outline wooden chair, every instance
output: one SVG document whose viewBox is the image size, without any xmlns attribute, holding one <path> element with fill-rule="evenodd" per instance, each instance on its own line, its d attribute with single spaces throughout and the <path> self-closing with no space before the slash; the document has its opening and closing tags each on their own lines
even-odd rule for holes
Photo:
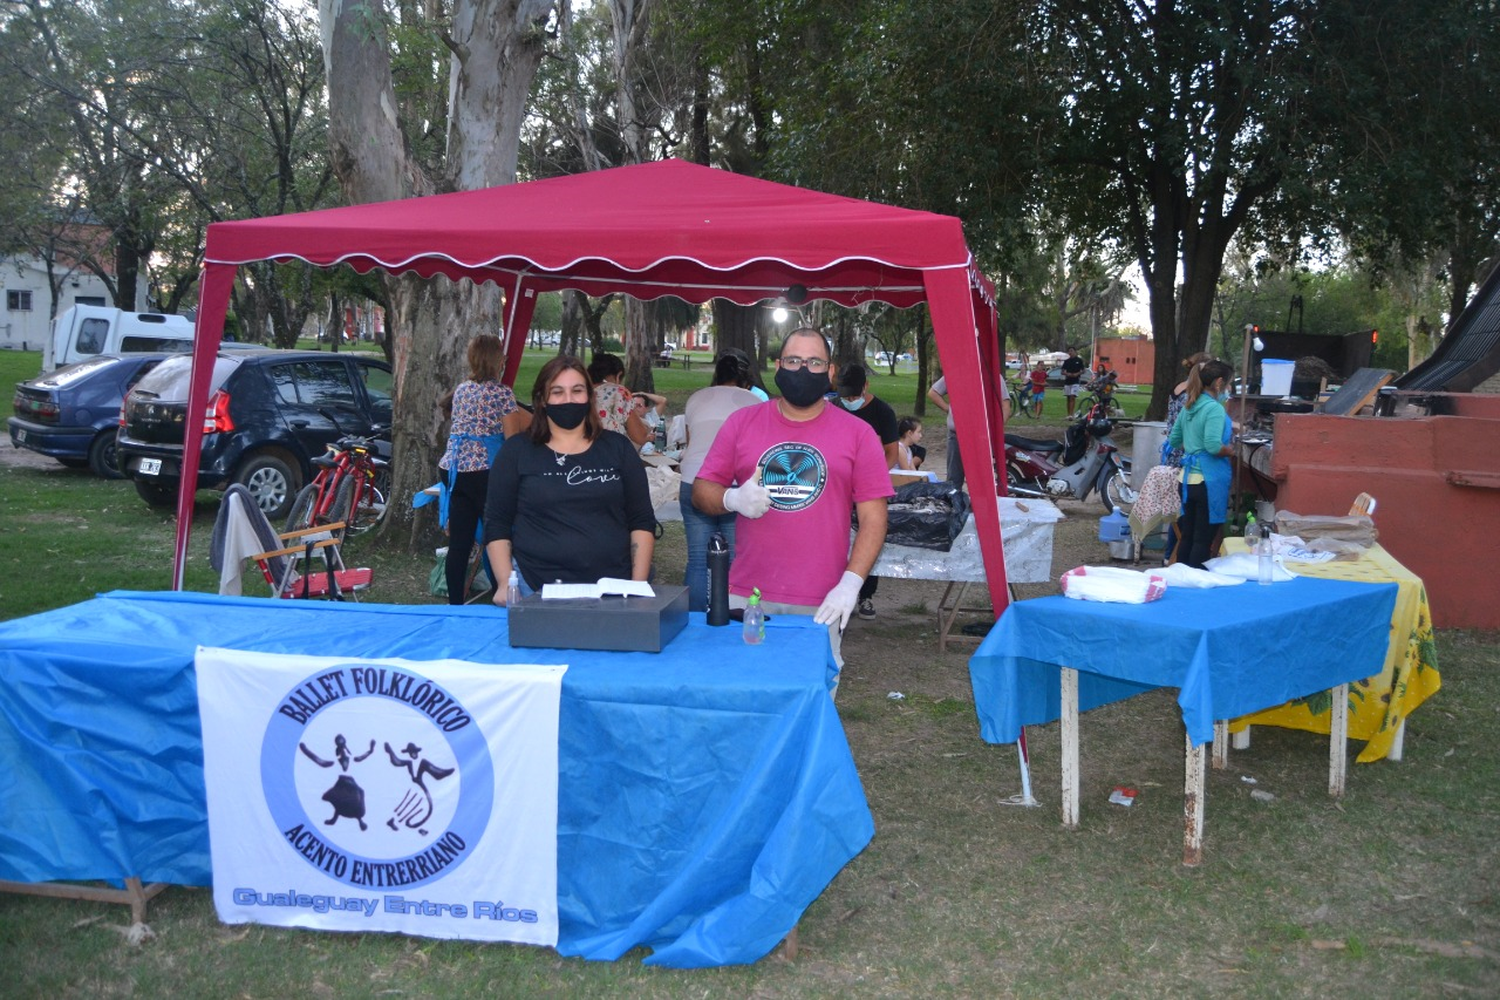
<svg viewBox="0 0 1500 1000">
<path fill-rule="evenodd" d="M 370 568 L 346 568 L 341 553 L 342 522 L 278 534 L 245 487 L 234 484 L 226 491 L 215 525 L 210 554 L 211 565 L 220 572 L 220 594 L 240 595 L 242 567 L 247 560 L 255 562 L 276 598 L 353 600 L 373 582 Z"/>
</svg>

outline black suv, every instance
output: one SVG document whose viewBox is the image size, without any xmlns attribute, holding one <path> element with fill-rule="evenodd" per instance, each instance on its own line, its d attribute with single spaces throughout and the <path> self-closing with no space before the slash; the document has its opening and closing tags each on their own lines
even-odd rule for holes
<svg viewBox="0 0 1500 1000">
<path fill-rule="evenodd" d="M 312 477 L 311 458 L 324 454 L 325 446 L 346 434 L 368 435 L 391 425 L 393 376 L 385 362 L 358 354 L 240 349 L 220 352 L 216 358 L 204 426 L 198 489 L 222 489 L 235 482 L 246 486 L 272 521 L 285 518 L 300 487 Z M 134 480 L 139 495 L 153 506 L 174 506 L 178 492 L 191 359 L 185 356 L 165 360 L 126 395 L 117 442 L 118 468 Z"/>
</svg>

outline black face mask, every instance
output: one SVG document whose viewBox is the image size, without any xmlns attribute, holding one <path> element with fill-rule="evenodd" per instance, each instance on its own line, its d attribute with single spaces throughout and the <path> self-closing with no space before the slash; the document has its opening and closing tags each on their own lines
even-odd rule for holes
<svg viewBox="0 0 1500 1000">
<path fill-rule="evenodd" d="M 830 391 L 830 383 L 827 371 L 815 373 L 805 367 L 794 371 L 779 367 L 775 372 L 774 381 L 776 386 L 788 403 L 797 408 L 810 407 Z"/>
<path fill-rule="evenodd" d="M 578 402 L 549 404 L 545 408 L 545 413 L 548 418 L 561 429 L 570 430 L 577 428 L 586 420 L 591 404 Z"/>
</svg>

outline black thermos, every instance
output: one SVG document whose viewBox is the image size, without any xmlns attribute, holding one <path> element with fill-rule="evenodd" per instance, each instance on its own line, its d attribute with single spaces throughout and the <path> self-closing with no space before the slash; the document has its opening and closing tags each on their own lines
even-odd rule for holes
<svg viewBox="0 0 1500 1000">
<path fill-rule="evenodd" d="M 707 554 L 708 576 L 708 593 L 707 624 L 713 626 L 723 626 L 729 624 L 728 589 L 729 553 L 726 540 L 721 534 L 716 533 L 711 537 Z"/>
</svg>

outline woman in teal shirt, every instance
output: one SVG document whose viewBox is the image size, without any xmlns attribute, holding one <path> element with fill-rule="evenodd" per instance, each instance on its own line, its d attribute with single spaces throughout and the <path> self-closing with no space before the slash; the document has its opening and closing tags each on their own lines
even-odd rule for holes
<svg viewBox="0 0 1500 1000">
<path fill-rule="evenodd" d="M 1172 427 L 1169 442 L 1172 448 L 1182 448 L 1181 479 L 1183 486 L 1183 510 L 1178 522 L 1180 540 L 1177 547 L 1178 561 L 1200 569 L 1209 556 L 1218 529 L 1227 519 L 1232 428 L 1223 403 L 1227 398 L 1232 371 L 1223 361 L 1211 360 L 1194 369 L 1189 377 L 1186 406 Z"/>
</svg>

